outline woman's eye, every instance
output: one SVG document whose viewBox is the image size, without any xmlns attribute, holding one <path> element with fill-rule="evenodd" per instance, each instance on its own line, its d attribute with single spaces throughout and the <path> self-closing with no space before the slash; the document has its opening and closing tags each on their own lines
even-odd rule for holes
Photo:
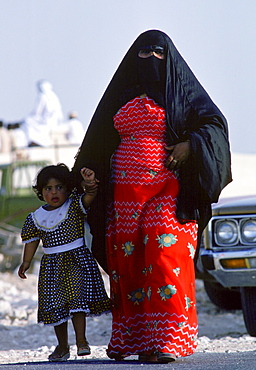
<svg viewBox="0 0 256 370">
<path fill-rule="evenodd" d="M 163 51 L 156 51 L 154 52 L 156 57 L 160 59 L 164 59 L 165 57 L 165 56 Z"/>
<path fill-rule="evenodd" d="M 153 53 L 151 51 L 147 50 L 140 50 L 138 54 L 138 56 L 144 58 L 148 57 Z"/>
</svg>

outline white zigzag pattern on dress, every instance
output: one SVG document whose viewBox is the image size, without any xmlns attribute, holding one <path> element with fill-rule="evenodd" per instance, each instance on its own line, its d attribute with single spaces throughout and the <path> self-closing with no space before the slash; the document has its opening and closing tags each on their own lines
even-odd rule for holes
<svg viewBox="0 0 256 370">
<path fill-rule="evenodd" d="M 139 202 L 133 202 L 135 201 L 130 202 L 124 201 L 119 201 L 117 200 L 113 202 L 117 207 L 118 208 L 127 209 L 125 208 L 129 209 L 130 207 L 135 209 L 137 208 L 141 208 L 141 203 Z M 176 201 L 176 197 L 174 198 L 170 195 L 166 196 L 158 197 L 153 197 L 150 201 L 153 203 L 154 200 L 156 205 L 165 201 L 169 204 L 169 202 L 174 202 Z"/>
<path fill-rule="evenodd" d="M 170 342 L 169 337 L 175 338 L 180 343 L 184 343 L 183 345 L 175 343 L 171 343 L 175 350 L 178 357 L 182 353 L 189 353 L 188 349 L 183 349 L 184 345 L 191 351 L 189 352 L 195 352 L 196 342 L 194 342 L 194 337 L 196 333 L 197 335 L 198 326 L 191 327 L 190 325 L 186 324 L 185 327 L 189 330 L 183 333 L 180 327 L 176 332 L 181 331 L 183 338 L 179 335 L 175 336 L 170 333 L 166 335 L 162 335 L 162 339 L 158 339 L 154 338 L 154 342 L 150 345 L 149 341 L 152 341 L 152 337 L 145 336 L 141 336 L 137 338 L 140 344 L 131 346 L 127 345 L 126 347 L 130 348 L 131 354 L 135 352 L 136 347 L 141 348 L 144 346 L 149 349 L 153 349 L 155 346 L 155 342 L 161 343 L 162 342 Z M 125 333 L 127 329 L 127 326 L 132 326 L 134 321 L 141 325 L 145 325 L 145 320 L 149 315 L 146 313 L 142 314 L 138 314 L 131 318 L 122 317 L 122 320 L 125 320 L 127 323 L 126 327 L 122 322 L 118 326 L 115 322 L 113 326 L 123 327 L 124 330 L 123 333 Z M 152 318 L 156 317 L 158 319 L 160 315 L 164 318 L 167 316 L 175 316 L 177 321 L 174 320 L 170 321 L 168 319 L 164 319 L 161 323 L 165 324 L 168 323 L 175 323 L 178 327 L 178 323 L 182 321 L 187 321 L 187 317 L 183 315 L 178 315 L 174 313 L 170 315 L 168 314 L 154 313 L 149 316 Z M 120 336 L 118 336 L 112 346 L 114 348 L 123 348 L 123 343 L 115 343 L 119 340 Z M 119 330 L 114 328 L 113 332 L 117 333 L 122 333 L 122 330 Z M 169 350 L 168 346 L 159 346 L 163 349 Z M 136 322 L 140 316 L 143 321 Z M 145 338 L 146 342 L 141 342 L 141 338 Z M 186 341 L 185 337 L 189 338 Z"/>
<path fill-rule="evenodd" d="M 116 175 L 122 174 L 124 178 L 128 178 L 141 176 L 143 174 L 147 174 L 149 170 L 154 170 L 158 173 L 154 174 L 155 179 L 157 174 L 159 178 L 159 172 L 160 172 L 166 171 L 166 170 L 163 163 L 155 162 L 154 158 L 146 159 L 142 158 L 144 159 L 133 161 L 133 167 L 131 167 L 131 164 L 127 161 L 121 162 L 121 161 L 117 164 L 115 169 L 114 172 Z M 126 172 L 126 171 L 128 171 L 128 176 Z M 166 172 L 165 172 L 165 176 L 166 176 Z"/>
<path fill-rule="evenodd" d="M 191 333 L 185 332 L 187 333 L 183 333 L 180 329 L 181 334 L 179 335 L 178 336 L 178 331 L 174 331 L 174 328 L 169 328 L 175 332 L 171 333 L 170 332 L 165 334 L 164 332 L 159 334 L 159 328 L 158 331 L 158 338 L 154 338 L 154 342 L 163 342 L 161 341 L 167 342 L 171 342 L 170 338 L 177 340 L 177 338 L 180 343 L 184 343 L 188 344 L 194 337 L 196 333 L 196 330 Z M 140 341 L 143 338 L 152 340 L 152 333 L 149 333 L 149 335 L 141 335 L 135 336 L 137 335 L 132 335 L 132 338 L 126 338 L 125 342 L 127 343 L 132 342 L 137 339 Z M 118 342 L 118 341 L 122 342 L 122 338 L 126 333 L 126 331 L 116 330 L 117 329 L 113 330 L 117 334 L 117 339 L 114 341 Z M 139 332 L 132 331 L 132 333 L 140 334 L 139 333 Z"/>
<path fill-rule="evenodd" d="M 134 109 L 131 114 L 128 115 L 123 113 L 123 112 L 118 115 L 118 123 L 122 121 L 122 125 L 125 123 L 130 122 L 136 118 L 136 122 L 142 123 L 141 127 L 145 126 L 147 129 L 147 125 L 145 124 L 145 120 L 148 124 L 148 122 L 152 122 L 152 124 L 155 120 L 157 123 L 160 119 L 160 123 L 164 122 L 165 118 L 165 114 L 161 113 L 163 112 L 158 112 L 154 107 L 151 113 L 149 115 L 149 111 L 145 111 L 144 107 L 138 107 L 138 109 Z"/>
<path fill-rule="evenodd" d="M 136 350 L 136 348 L 142 348 L 143 346 L 149 349 L 151 349 L 155 348 L 157 342 L 161 349 L 165 349 L 164 348 L 168 351 L 170 350 L 167 346 L 163 346 L 159 345 L 164 341 L 154 338 L 154 342 L 150 345 L 148 341 L 144 342 L 141 342 L 141 338 L 139 337 L 140 338 L 135 338 L 133 339 L 138 339 L 140 342 L 140 344 L 134 344 L 133 346 L 126 344 L 125 347 L 126 354 L 127 352 L 127 347 L 131 352 L 129 353 L 133 354 Z M 186 348 L 184 352 L 184 346 L 188 348 L 192 351 L 194 352 L 195 350 L 195 343 L 194 345 L 189 341 L 184 340 L 186 339 L 182 339 L 179 337 L 174 337 L 173 335 L 173 339 L 178 340 L 180 344 L 171 342 L 172 348 L 173 346 L 176 352 L 176 356 L 179 356 L 180 353 L 188 353 L 187 349 Z M 116 349 L 119 348 L 123 350 L 124 344 L 123 346 L 123 342 L 121 342 L 118 346 L 117 342 L 114 346 L 111 342 L 112 347 Z M 150 337 L 151 341 L 153 340 Z"/>
<path fill-rule="evenodd" d="M 136 124 L 140 125 L 140 130 L 136 132 L 136 127 L 131 130 L 131 120 L 125 119 L 122 120 L 122 130 L 120 134 L 123 140 L 125 140 L 127 135 L 127 139 L 129 139 L 129 135 L 133 137 L 133 139 L 139 140 L 140 137 L 142 137 L 142 134 L 149 137 L 156 138 L 160 139 L 165 137 L 165 133 L 161 130 L 161 126 L 159 126 L 159 122 L 162 123 L 162 121 L 158 121 L 158 119 L 153 120 L 151 119 L 145 118 L 148 116 L 142 116 L 141 119 L 136 119 Z M 149 126 L 157 126 L 155 129 L 150 129 Z M 138 135 L 138 137 L 135 136 Z"/>
<path fill-rule="evenodd" d="M 122 148 L 122 146 L 124 146 L 131 145 L 131 146 L 135 143 L 142 141 L 145 146 L 149 146 L 149 148 L 153 144 L 160 146 L 162 146 L 164 143 L 159 136 L 153 135 L 149 137 L 150 136 L 145 136 L 147 133 L 140 134 L 140 136 L 136 137 L 136 131 L 134 134 L 134 137 L 135 135 L 134 139 L 131 139 L 130 136 L 133 136 L 133 134 L 128 136 L 124 136 L 123 139 L 120 144 Z"/>
<path fill-rule="evenodd" d="M 193 337 L 192 333 L 196 333 L 197 331 L 197 327 L 190 327 L 187 323 L 183 326 L 179 328 L 178 326 L 178 322 L 174 320 L 171 321 L 166 319 L 166 320 L 160 322 L 161 326 L 157 328 L 157 331 L 159 334 L 162 330 L 163 331 L 162 336 L 169 336 L 170 334 L 171 333 L 165 334 L 164 331 L 166 327 L 170 328 L 169 327 L 177 333 L 181 331 L 182 335 L 186 336 L 189 338 Z M 131 324 L 129 327 L 136 327 L 141 325 L 142 327 L 137 330 L 132 329 L 132 333 L 136 333 L 138 334 L 141 332 L 145 331 L 144 327 L 145 323 L 144 321 L 139 321 L 135 324 L 137 325 Z M 115 328 L 114 327 L 115 332 L 124 333 L 126 332 L 127 328 L 128 327 L 124 325 L 120 323 L 120 325 L 118 325 L 119 329 Z M 177 328 L 176 330 L 170 325 L 174 324 L 178 327 Z M 151 332 L 156 330 L 156 329 L 147 329 Z M 184 332 L 183 332 L 185 328 L 188 329 Z M 122 331 L 120 327 L 121 327 L 122 325 L 123 331 Z M 161 327 L 165 325 L 167 325 L 163 328 Z"/>
<path fill-rule="evenodd" d="M 134 109 L 136 108 L 138 104 L 142 104 L 147 107 L 150 111 L 159 111 L 159 109 L 163 111 L 164 113 L 164 109 L 157 106 L 158 107 L 151 107 L 153 106 L 149 103 L 147 103 L 143 102 L 146 101 L 150 102 L 153 99 L 146 97 L 144 101 L 141 101 L 143 100 L 139 97 L 137 97 L 132 100 L 132 101 L 127 102 L 119 111 L 118 113 L 119 115 L 123 113 L 121 112 L 127 113 L 129 110 Z"/>
<path fill-rule="evenodd" d="M 150 210 L 138 210 L 138 218 L 142 218 L 146 220 L 151 222 L 155 221 L 155 222 L 163 224 L 163 222 L 172 222 L 174 223 L 173 228 L 179 227 L 181 225 L 175 217 L 175 205 L 171 205 L 172 211 L 169 209 L 167 209 L 163 211 L 158 215 L 155 213 L 154 209 Z M 122 213 L 118 214 L 119 221 L 118 219 L 119 224 L 126 225 L 126 220 L 128 224 L 133 221 L 132 219 L 127 220 L 128 215 L 132 216 L 136 210 L 137 209 L 122 209 Z M 113 214 L 111 217 L 112 211 L 110 215 L 109 213 L 109 221 L 114 221 L 112 222 L 116 223 L 116 214 Z M 182 228 L 186 229 L 187 225 L 186 224 L 182 224 Z M 136 220 L 134 217 L 134 223 L 137 224 Z M 161 220 L 158 220 L 160 216 Z"/>
<path fill-rule="evenodd" d="M 162 161 L 159 161 L 159 155 L 152 155 L 151 157 L 143 158 L 143 156 L 140 160 L 137 152 L 136 156 L 133 156 L 133 167 L 131 170 L 131 161 L 128 160 L 130 159 L 120 160 L 119 158 L 115 159 L 116 168 L 115 169 L 115 174 L 119 171 L 126 170 L 128 167 L 129 173 L 134 173 L 130 171 L 133 171 L 137 175 L 142 172 L 141 171 L 141 167 L 145 167 L 149 169 L 151 168 L 155 168 L 157 172 L 165 170 L 164 163 L 165 159 L 164 157 Z M 139 170 L 137 169 L 139 166 Z"/>
<path fill-rule="evenodd" d="M 140 186 L 148 184 L 149 182 L 142 179 L 141 180 L 141 176 L 137 178 L 135 177 L 134 176 L 131 182 L 129 177 L 129 182 L 125 180 L 127 180 L 127 178 L 121 179 L 123 178 L 118 178 L 116 182 L 116 183 L 121 184 L 129 184 L 142 185 Z M 164 178 L 159 176 L 158 182 L 154 177 L 154 184 L 157 184 L 165 182 L 165 180 Z M 142 181 L 139 181 L 140 180 Z"/>
<path fill-rule="evenodd" d="M 119 147 L 119 154 L 116 158 L 116 162 L 118 160 L 122 162 L 126 161 L 130 162 L 130 158 L 137 158 L 139 154 L 139 159 L 141 159 L 141 155 L 146 160 L 156 157 L 156 160 L 159 162 L 164 159 L 167 155 L 164 151 L 163 149 L 164 143 L 160 142 L 154 142 L 148 143 L 145 146 L 143 141 L 142 143 L 142 148 L 139 146 L 134 147 L 134 145 L 130 145 L 130 143 L 124 143 L 127 145 L 123 145 L 123 142 Z M 129 155 L 126 154 L 129 153 Z"/>
<path fill-rule="evenodd" d="M 182 337 L 182 333 L 181 335 L 175 335 L 172 333 L 167 334 L 169 335 L 164 335 L 160 338 L 155 336 L 153 340 L 151 335 L 132 336 L 132 338 L 131 339 L 127 338 L 125 340 L 125 347 L 127 347 L 131 349 L 133 349 L 137 347 L 141 347 L 141 345 L 145 345 L 145 346 L 149 344 L 148 342 L 152 342 L 155 346 L 157 342 L 157 344 L 169 342 L 177 348 L 182 348 L 185 346 L 192 348 L 191 341 L 193 344 L 193 339 L 195 335 L 196 334 L 192 334 L 189 338 Z M 117 334 L 117 339 L 116 337 L 115 344 L 117 345 L 123 343 L 121 337 L 122 339 L 124 333 L 123 333 L 119 331 L 115 331 L 115 334 Z M 140 345 L 136 344 L 132 345 L 133 340 L 134 341 L 138 341 Z M 167 345 L 166 348 L 168 348 Z"/>
<path fill-rule="evenodd" d="M 178 220 L 176 219 L 175 218 L 175 211 L 176 207 L 174 204 L 169 207 L 173 209 L 172 210 L 168 209 L 162 210 L 160 214 L 156 214 L 154 209 L 150 209 L 144 210 L 131 208 L 119 210 L 118 213 L 119 211 L 118 217 L 122 219 L 123 217 L 125 222 L 126 221 L 129 214 L 131 218 L 134 213 L 134 212 L 138 212 L 137 218 L 141 218 L 142 217 L 148 219 L 146 220 L 155 221 L 153 220 L 159 221 L 159 217 L 160 215 L 162 220 L 163 219 L 168 221 L 172 221 L 175 223 L 174 228 L 176 224 L 177 225 L 179 226 Z M 115 219 L 116 214 L 112 215 L 114 216 L 109 215 L 109 220 L 114 220 L 112 221 L 116 222 L 116 217 Z M 186 224 L 182 225 L 182 227 L 186 228 Z M 129 222 L 132 221 L 129 218 Z M 154 207 L 149 207 L 152 208 Z"/>
<path fill-rule="evenodd" d="M 140 142 L 140 140 L 143 144 L 143 146 L 150 150 L 152 149 L 152 145 L 154 145 L 156 148 L 163 147 L 165 143 L 156 138 L 150 137 L 144 137 L 142 138 L 137 138 L 134 140 L 128 139 L 130 140 L 124 140 L 120 143 L 119 148 L 119 149 L 123 149 L 121 148 L 124 147 L 126 148 L 129 144 L 131 148 L 131 151 L 135 140 L 136 144 Z M 144 140 L 141 140 L 142 139 Z M 153 148 L 154 150 L 154 147 Z"/>
<path fill-rule="evenodd" d="M 142 152 L 135 152 L 131 151 L 129 151 L 129 157 L 125 156 L 125 153 L 127 153 L 127 151 L 124 152 L 121 157 L 119 156 L 115 158 L 115 164 L 118 165 L 118 169 L 123 167 L 126 165 L 130 166 L 131 164 L 131 158 L 133 161 L 133 167 L 135 163 L 141 165 L 139 164 L 143 164 L 145 161 L 144 165 L 148 165 L 148 161 L 152 161 L 154 166 L 162 167 L 163 169 L 164 165 L 164 162 L 166 158 L 166 156 L 158 151 L 153 152 L 153 150 L 150 155 L 145 156 Z"/>
<path fill-rule="evenodd" d="M 174 233 L 177 228 L 177 232 L 184 232 L 185 234 L 189 234 L 193 239 L 194 241 L 197 240 L 197 232 L 195 231 L 186 230 L 184 227 L 179 228 L 178 226 L 176 227 L 171 227 L 173 226 L 165 222 L 159 222 L 161 221 L 153 223 L 148 223 L 146 226 L 147 227 L 159 226 L 162 227 L 171 228 Z M 131 228 L 127 227 L 125 227 L 127 225 L 123 224 L 122 225 L 123 227 L 119 227 L 117 231 L 115 228 L 116 227 L 110 225 L 110 227 L 107 235 L 111 235 L 114 233 L 118 233 L 116 234 L 123 233 L 131 233 L 131 234 L 136 232 L 136 229 L 135 229 L 131 227 L 133 226 L 128 224 Z M 140 229 L 144 227 L 145 228 L 145 225 L 140 225 L 138 226 L 137 223 L 134 223 L 134 226 L 141 228 Z"/>
<path fill-rule="evenodd" d="M 189 327 L 187 324 L 186 327 L 187 330 L 184 334 L 180 328 L 175 331 L 173 326 L 169 329 L 174 331 L 172 332 L 166 333 L 163 331 L 158 337 L 153 339 L 154 342 L 171 342 L 170 337 L 176 341 L 177 341 L 178 339 L 179 343 L 183 343 L 189 347 L 192 347 L 190 343 L 191 341 L 192 343 L 197 332 L 198 327 Z M 140 343 L 139 346 L 146 343 L 140 341 L 143 338 L 148 341 L 152 341 L 152 332 L 150 332 L 149 335 L 142 335 L 134 336 L 134 334 L 130 340 L 130 338 L 126 338 L 125 342 L 133 341 L 137 339 Z M 122 338 L 127 332 L 127 327 L 123 327 L 123 331 L 119 329 L 114 328 L 112 332 L 116 335 L 115 342 L 117 344 L 119 340 L 122 344 Z M 172 343 L 178 348 L 183 346 L 176 343 Z M 136 332 L 133 329 L 132 333 L 140 334 L 141 330 Z M 128 348 L 132 348 L 136 347 L 136 343 L 134 346 L 127 345 Z M 162 328 L 157 329 L 158 335 L 161 329 Z M 169 324 L 168 320 L 163 322 L 168 324 Z M 165 326 L 165 328 L 161 330 L 167 330 Z M 177 323 L 174 322 L 177 326 Z M 142 327 L 142 331 L 144 330 Z M 180 333 L 180 335 L 177 334 Z"/>
<path fill-rule="evenodd" d="M 138 113 L 141 115 L 145 115 L 151 117 L 152 120 L 154 117 L 159 118 L 157 117 L 162 116 L 162 118 L 165 118 L 165 112 L 163 109 L 159 109 L 159 107 L 150 107 L 149 105 L 139 104 L 135 103 L 137 104 L 132 104 L 126 109 L 125 107 L 121 109 L 118 113 L 118 119 L 123 119 L 127 117 L 132 119 L 135 115 L 136 117 Z M 145 106 L 149 108 L 150 109 L 145 109 Z"/>
<path fill-rule="evenodd" d="M 188 316 L 186 316 L 183 314 L 179 315 L 176 313 L 175 312 L 171 314 L 167 313 L 156 313 L 154 312 L 149 314 L 150 313 L 137 314 L 132 317 L 127 318 L 126 316 L 121 316 L 121 320 L 123 320 L 127 323 L 134 321 L 138 322 L 137 321 L 138 318 L 148 318 L 148 316 L 152 317 L 152 318 L 161 316 L 163 318 L 167 316 L 170 317 L 174 317 L 174 316 L 178 319 L 176 320 L 186 321 L 188 320 Z M 145 323 L 145 320 L 142 321 Z"/>
<path fill-rule="evenodd" d="M 167 156 L 166 155 L 163 151 L 162 146 L 157 144 L 156 145 L 152 147 L 152 145 L 151 145 L 147 147 L 143 146 L 143 148 L 138 148 L 137 146 L 135 151 L 134 146 L 130 145 L 131 146 L 121 146 L 119 149 L 119 154 L 116 160 L 126 161 L 130 161 L 130 158 L 137 158 L 138 154 L 140 159 L 143 154 L 143 158 L 146 160 L 151 158 L 157 156 L 156 158 L 159 162 L 159 158 L 161 159 Z M 129 153 L 128 157 L 127 153 Z M 159 151 L 161 150 L 162 152 Z M 145 153 L 146 150 L 146 155 Z"/>
<path fill-rule="evenodd" d="M 136 232 L 137 230 L 133 228 L 134 229 L 124 228 L 118 228 L 118 230 L 114 229 L 112 231 L 112 227 L 109 227 L 109 229 L 107 233 L 107 236 L 109 236 L 113 234 L 125 233 L 129 233 L 131 234 Z M 152 223 L 147 225 L 147 227 L 158 226 L 164 227 L 163 226 L 171 228 L 171 225 L 164 223 L 159 222 L 157 223 Z M 179 231 L 184 231 L 185 234 L 189 233 L 195 242 L 197 239 L 197 234 L 189 231 L 187 231 L 183 228 L 180 229 L 178 228 Z M 139 225 L 139 229 L 143 227 Z M 124 224 L 123 226 L 125 226 Z M 136 225 L 137 227 L 137 224 Z"/>
<path fill-rule="evenodd" d="M 109 215 L 116 210 L 122 213 L 123 214 L 127 213 L 131 213 L 135 211 L 140 211 L 143 216 L 146 211 L 147 213 L 150 211 L 154 212 L 154 216 L 158 218 L 159 215 L 155 213 L 155 209 L 158 205 L 163 204 L 165 208 L 161 210 L 161 214 L 163 213 L 167 213 L 170 215 L 172 215 L 174 211 L 176 198 L 169 197 L 171 198 L 166 200 L 164 198 L 160 198 L 158 202 L 154 202 L 154 198 L 150 199 L 150 200 L 143 204 L 136 202 L 122 202 L 116 201 L 110 205 L 109 210 Z M 146 204 L 147 210 L 145 211 L 143 210 Z"/>
<path fill-rule="evenodd" d="M 148 153 L 145 155 L 144 151 L 145 147 L 141 149 L 133 150 L 133 146 L 132 146 L 128 148 L 126 147 L 123 151 L 120 147 L 119 155 L 115 157 L 115 162 L 118 163 L 122 162 L 120 163 L 126 162 L 130 163 L 131 159 L 136 160 L 136 159 L 141 160 L 147 161 L 149 160 L 153 160 L 159 164 L 159 165 L 163 165 L 166 158 L 166 153 L 163 152 L 161 148 L 157 147 L 158 148 L 150 148 Z M 129 156 L 127 156 L 127 155 L 127 150 L 129 154 Z"/>
<path fill-rule="evenodd" d="M 147 184 L 149 182 L 145 181 L 147 182 L 143 181 L 145 182 L 139 181 L 135 181 L 136 179 L 134 181 L 130 182 L 129 183 L 129 184 L 133 184 L 142 186 Z M 121 184 L 127 184 L 127 182 L 126 181 L 118 180 L 120 181 L 116 181 L 116 183 Z M 162 179 L 158 179 L 160 180 L 156 182 L 155 180 L 154 184 L 159 184 L 165 181 Z"/>
</svg>

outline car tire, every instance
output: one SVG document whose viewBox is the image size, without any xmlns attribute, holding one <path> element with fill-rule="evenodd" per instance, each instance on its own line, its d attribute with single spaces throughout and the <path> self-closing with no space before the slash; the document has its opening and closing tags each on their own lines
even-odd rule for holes
<svg viewBox="0 0 256 370">
<path fill-rule="evenodd" d="M 240 292 L 238 291 L 223 287 L 222 285 L 216 282 L 214 282 L 204 281 L 204 284 L 205 290 L 208 296 L 212 303 L 221 308 L 227 310 L 238 310 L 242 309 L 241 296 Z"/>
<path fill-rule="evenodd" d="M 253 336 L 251 337 L 256 337 L 256 287 L 242 287 L 240 288 L 241 292 L 241 297 L 243 314 L 245 325 L 249 335 Z"/>
</svg>

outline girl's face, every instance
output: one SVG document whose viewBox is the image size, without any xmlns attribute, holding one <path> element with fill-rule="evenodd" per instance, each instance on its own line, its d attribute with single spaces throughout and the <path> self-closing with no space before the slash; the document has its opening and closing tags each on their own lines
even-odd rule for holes
<svg viewBox="0 0 256 370">
<path fill-rule="evenodd" d="M 48 210 L 52 210 L 62 206 L 67 199 L 69 195 L 69 191 L 68 193 L 67 188 L 60 180 L 53 178 L 51 178 L 46 185 L 42 190 L 42 194 L 45 201 L 48 205 Z"/>
</svg>

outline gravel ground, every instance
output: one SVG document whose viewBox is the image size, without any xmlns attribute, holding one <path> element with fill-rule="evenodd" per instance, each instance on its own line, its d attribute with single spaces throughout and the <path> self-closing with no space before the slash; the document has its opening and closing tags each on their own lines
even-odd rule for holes
<svg viewBox="0 0 256 370">
<path fill-rule="evenodd" d="M 52 327 L 47 327 L 36 324 L 37 300 L 37 275 L 28 274 L 28 280 L 20 280 L 16 274 L 0 273 L 0 364 L 22 362 L 45 361 L 55 347 L 56 343 L 54 332 Z M 197 303 L 199 323 L 199 341 L 197 352 L 207 352 L 220 353 L 252 351 L 256 349 L 256 339 L 248 335 L 244 324 L 242 312 L 238 310 L 229 312 L 219 309 L 210 302 L 204 290 L 203 283 L 197 279 Z M 104 315 L 99 317 L 87 319 L 87 336 L 93 353 L 85 358 L 92 359 L 100 359 L 107 358 L 105 350 L 110 337 L 111 329 L 111 315 Z M 75 339 L 72 326 L 69 324 L 70 341 L 71 351 L 71 359 L 76 359 L 76 352 Z M 108 280 L 105 278 L 106 286 L 108 288 Z"/>
</svg>

